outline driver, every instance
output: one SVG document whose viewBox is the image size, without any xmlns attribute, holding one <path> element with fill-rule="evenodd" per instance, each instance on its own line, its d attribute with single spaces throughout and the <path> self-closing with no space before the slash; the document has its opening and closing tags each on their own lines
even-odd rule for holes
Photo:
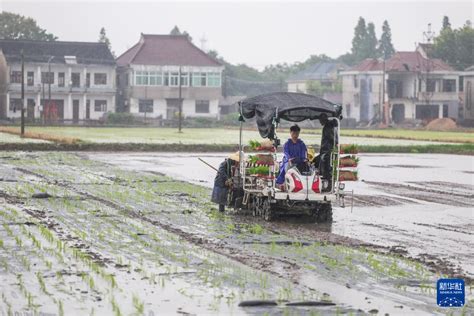
<svg viewBox="0 0 474 316">
<path fill-rule="evenodd" d="M 296 164 L 298 165 L 307 161 L 307 148 L 303 141 L 299 137 L 300 131 L 300 127 L 296 124 L 290 127 L 290 137 L 283 147 L 284 151 L 284 156 L 280 165 L 280 172 L 276 181 L 276 183 L 281 190 L 284 190 L 284 186 L 285 176 L 286 172 L 291 165 Z M 291 164 L 289 167 L 289 162 Z"/>
</svg>

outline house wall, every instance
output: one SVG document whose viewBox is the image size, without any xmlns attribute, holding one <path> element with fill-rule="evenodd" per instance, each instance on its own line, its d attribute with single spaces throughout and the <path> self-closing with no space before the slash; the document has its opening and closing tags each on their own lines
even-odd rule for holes
<svg viewBox="0 0 474 316">
<path fill-rule="evenodd" d="M 464 119 L 470 120 L 474 120 L 474 73 L 468 73 L 464 78 L 464 87 L 463 91 L 464 95 L 464 100 L 463 113 Z"/>
<path fill-rule="evenodd" d="M 25 99 L 24 103 L 25 109 L 29 99 L 35 103 L 34 116 L 37 120 L 41 118 L 43 109 L 41 105 L 42 100 L 49 100 L 49 89 L 51 89 L 51 100 L 62 100 L 64 103 L 64 120 L 73 120 L 73 100 L 79 100 L 79 120 L 86 120 L 86 104 L 88 99 L 90 103 L 90 114 L 89 119 L 94 120 L 98 120 L 107 112 L 115 112 L 115 97 L 116 92 L 115 85 L 115 66 L 93 65 L 83 65 L 51 64 L 49 68 L 47 64 L 35 63 L 27 63 L 25 66 Z M 14 63 L 6 66 L 7 93 L 6 100 L 6 117 L 11 118 L 17 118 L 21 117 L 21 109 L 16 110 L 10 109 L 10 99 L 15 98 L 21 98 L 21 83 L 10 83 L 10 73 L 13 71 L 21 71 L 21 64 Z M 41 83 L 41 72 L 48 72 L 49 69 L 54 73 L 54 81 L 51 85 Z M 105 85 L 94 84 L 94 73 L 103 73 L 107 74 L 107 81 Z M 94 104 L 95 100 L 106 100 L 106 111 L 95 111 Z M 80 73 L 80 83 L 79 87 L 72 87 L 71 82 L 71 75 L 76 72 Z M 27 85 L 27 72 L 34 72 L 34 85 Z M 64 87 L 59 86 L 58 73 L 65 73 Z M 90 86 L 86 87 L 86 74 L 90 72 Z"/>
<path fill-rule="evenodd" d="M 0 119 L 4 119 L 7 118 L 7 114 L 8 104 L 7 100 L 8 84 L 8 70 L 7 63 L 5 57 L 0 48 Z"/>
<path fill-rule="evenodd" d="M 382 74 L 377 72 L 358 73 L 350 72 L 341 73 L 342 79 L 343 91 L 342 95 L 343 115 L 346 117 L 356 119 L 357 121 L 366 120 L 370 120 L 379 112 L 381 101 L 381 94 Z M 354 87 L 354 77 L 357 81 L 357 87 Z"/>
<path fill-rule="evenodd" d="M 296 92 L 307 93 L 306 84 L 306 82 L 300 81 L 297 81 L 293 82 L 288 82 L 288 92 Z"/>
<path fill-rule="evenodd" d="M 182 112 L 185 117 L 218 117 L 218 99 L 209 100 L 209 113 L 196 113 L 196 99 L 183 99 L 183 103 Z M 173 117 L 168 117 L 167 109 L 168 109 L 167 103 L 166 99 L 153 99 L 153 112 L 146 113 L 146 116 L 156 118 L 160 117 L 164 119 L 173 119 Z M 145 112 L 139 112 L 139 98 L 130 98 L 130 113 L 140 116 L 145 116 Z"/>
<path fill-rule="evenodd" d="M 134 114 L 144 116 L 145 114 L 139 112 L 139 99 L 149 99 L 153 100 L 153 113 L 146 113 L 147 117 L 161 117 L 165 119 L 172 119 L 168 115 L 167 99 L 179 99 L 180 93 L 178 86 L 150 85 L 138 85 L 135 81 L 135 71 L 178 72 L 181 67 L 175 66 L 132 65 L 130 67 L 118 67 L 119 87 L 117 94 L 117 105 L 127 111 Z M 181 87 L 181 97 L 183 100 L 183 114 L 187 117 L 218 117 L 219 110 L 218 103 L 222 96 L 222 73 L 223 67 L 200 67 L 182 66 L 180 71 L 189 73 L 194 72 L 213 72 L 221 74 L 221 86 L 215 87 L 203 86 L 205 87 L 197 87 L 188 85 Z M 209 101 L 209 113 L 196 113 L 195 108 L 196 100 L 204 100 Z M 126 78 L 128 75 L 128 83 Z"/>
</svg>

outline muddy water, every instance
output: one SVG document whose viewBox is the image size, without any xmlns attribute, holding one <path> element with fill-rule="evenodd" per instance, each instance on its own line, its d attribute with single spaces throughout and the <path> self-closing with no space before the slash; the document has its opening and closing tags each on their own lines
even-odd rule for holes
<svg viewBox="0 0 474 316">
<path fill-rule="evenodd" d="M 347 195 L 345 208 L 338 207 L 334 208 L 334 224 L 322 226 L 283 222 L 262 225 L 270 225 L 289 234 L 301 235 L 301 231 L 310 236 L 319 232 L 330 234 L 328 238 L 350 237 L 369 243 L 389 248 L 389 251 L 417 258 L 429 265 L 444 266 L 447 273 L 456 273 L 470 278 L 474 277 L 474 203 L 474 159 L 468 156 L 417 154 L 368 154 L 360 156 L 359 176 L 361 181 L 346 184 Z M 86 155 L 90 158 L 117 165 L 126 169 L 162 173 L 189 182 L 211 187 L 216 172 L 200 162 L 198 156 L 217 168 L 225 156 L 221 154 L 132 154 L 94 153 Z M 350 198 L 354 191 L 353 204 Z"/>
</svg>

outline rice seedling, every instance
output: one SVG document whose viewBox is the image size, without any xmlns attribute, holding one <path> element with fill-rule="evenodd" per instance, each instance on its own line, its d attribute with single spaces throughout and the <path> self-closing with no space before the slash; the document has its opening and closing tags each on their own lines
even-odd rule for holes
<svg viewBox="0 0 474 316">
<path fill-rule="evenodd" d="M 58 315 L 60 316 L 64 316 L 64 309 L 63 302 L 60 300 L 58 300 Z"/>
<path fill-rule="evenodd" d="M 42 275 L 40 272 L 37 272 L 36 274 L 38 281 L 40 285 L 40 288 L 42 292 L 48 295 L 52 295 L 47 291 L 43 276 Z"/>
<path fill-rule="evenodd" d="M 112 296 L 110 300 L 111 306 L 112 304 L 112 309 L 114 313 L 115 316 L 120 316 L 122 315 L 119 307 L 116 301 L 115 302 L 115 298 Z"/>
<path fill-rule="evenodd" d="M 136 315 L 143 315 L 144 313 L 144 303 L 137 295 L 133 294 L 132 299 L 133 307 L 134 305 Z"/>
</svg>

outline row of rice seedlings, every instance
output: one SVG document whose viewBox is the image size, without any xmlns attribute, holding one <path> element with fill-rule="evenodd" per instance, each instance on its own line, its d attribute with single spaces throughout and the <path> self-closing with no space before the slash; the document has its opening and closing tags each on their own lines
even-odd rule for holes
<svg viewBox="0 0 474 316">
<path fill-rule="evenodd" d="M 2 293 L 2 300 L 5 305 L 7 308 L 7 315 L 13 315 L 12 309 L 12 305 L 8 300 L 5 294 L 4 293 L 3 291 Z"/>
<path fill-rule="evenodd" d="M 23 281 L 22 274 L 17 274 L 18 285 L 21 293 L 23 294 L 27 302 L 27 305 L 29 309 L 32 309 L 36 311 L 37 305 L 34 304 L 34 299 L 32 294 L 26 288 Z"/>
</svg>

